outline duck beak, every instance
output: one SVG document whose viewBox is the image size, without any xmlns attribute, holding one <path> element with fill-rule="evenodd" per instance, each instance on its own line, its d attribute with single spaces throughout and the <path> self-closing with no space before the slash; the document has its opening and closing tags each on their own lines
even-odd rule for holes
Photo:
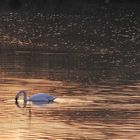
<svg viewBox="0 0 140 140">
<path fill-rule="evenodd" d="M 17 97 L 15 97 L 15 101 L 17 101 Z"/>
</svg>

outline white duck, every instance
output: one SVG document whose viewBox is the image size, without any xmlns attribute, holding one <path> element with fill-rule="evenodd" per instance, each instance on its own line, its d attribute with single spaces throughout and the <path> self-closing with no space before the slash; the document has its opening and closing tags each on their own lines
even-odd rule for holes
<svg viewBox="0 0 140 140">
<path fill-rule="evenodd" d="M 20 91 L 16 94 L 15 99 L 15 100 L 17 103 L 19 98 L 22 94 L 24 96 L 23 101 L 24 99 L 24 102 L 30 101 L 35 102 L 52 102 L 57 98 L 55 97 L 54 97 L 45 93 L 39 93 L 35 94 L 30 97 L 27 97 L 27 95 L 25 91 Z"/>
</svg>

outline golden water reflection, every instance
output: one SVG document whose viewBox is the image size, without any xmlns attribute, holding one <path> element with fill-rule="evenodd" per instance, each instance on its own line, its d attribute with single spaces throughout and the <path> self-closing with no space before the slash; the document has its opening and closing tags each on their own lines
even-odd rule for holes
<svg viewBox="0 0 140 140">
<path fill-rule="evenodd" d="M 31 140 L 36 139 L 41 140 L 45 139 L 56 140 L 64 139 L 73 140 L 73 139 L 80 140 L 92 140 L 96 139 L 103 140 L 107 139 L 120 140 L 139 140 L 140 136 L 140 121 L 139 123 L 140 115 L 140 101 L 139 97 L 140 85 L 140 81 L 136 81 L 132 84 L 117 84 L 105 83 L 89 85 L 84 86 L 79 83 L 66 82 L 60 81 L 53 81 L 46 79 L 38 79 L 18 77 L 7 76 L 0 78 L 0 104 L 1 108 L 0 117 L 0 140 L 6 139 L 9 140 Z M 52 95 L 57 96 L 56 102 L 42 106 L 39 106 L 31 103 L 27 103 L 26 108 L 18 108 L 14 101 L 14 97 L 17 91 L 24 90 L 28 91 L 28 95 L 39 92 L 48 92 Z M 20 103 L 22 107 L 22 102 L 20 102 Z"/>
</svg>

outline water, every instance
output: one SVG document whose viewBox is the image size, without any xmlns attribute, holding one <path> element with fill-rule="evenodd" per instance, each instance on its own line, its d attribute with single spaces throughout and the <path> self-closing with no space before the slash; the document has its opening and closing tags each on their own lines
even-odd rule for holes
<svg viewBox="0 0 140 140">
<path fill-rule="evenodd" d="M 140 136 L 140 121 L 139 123 L 140 115 L 140 94 L 139 66 L 135 64 L 135 65 L 119 65 L 112 63 L 112 56 L 104 57 L 104 61 L 96 55 L 84 55 L 79 53 L 75 54 L 57 53 L 50 53 L 31 51 L 13 51 L 15 52 L 2 51 L 0 59 L 0 71 L 1 75 L 0 80 L 0 104 L 1 108 L 0 117 L 0 140 L 6 139 L 9 140 L 34 140 L 32 139 L 42 140 L 46 139 L 53 140 L 104 140 L 108 139 L 117 140 L 139 140 Z M 31 103 L 27 103 L 25 106 L 21 100 L 16 106 L 14 99 L 16 93 L 21 90 L 26 90 L 29 96 L 35 93 L 42 92 L 46 92 L 57 97 L 56 102 L 41 106 Z M 118 58 L 119 61 L 124 58 Z"/>
</svg>

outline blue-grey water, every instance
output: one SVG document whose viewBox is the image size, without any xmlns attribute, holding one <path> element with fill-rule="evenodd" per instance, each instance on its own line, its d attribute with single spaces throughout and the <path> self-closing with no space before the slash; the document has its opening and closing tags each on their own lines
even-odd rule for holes
<svg viewBox="0 0 140 140">
<path fill-rule="evenodd" d="M 33 140 L 35 139 L 42 140 L 46 139 L 51 140 L 104 140 L 108 139 L 113 140 L 139 140 L 140 136 L 140 93 L 139 65 L 118 65 L 112 64 L 112 57 L 108 56 L 105 60 L 109 62 L 102 61 L 97 55 L 85 57 L 84 54 L 77 53 L 73 54 L 59 53 L 52 53 L 28 51 L 13 51 L 15 52 L 2 51 L 0 58 L 0 104 L 1 108 L 0 117 L 0 139 L 13 140 Z M 19 90 L 25 90 L 29 96 L 35 93 L 41 92 L 50 94 L 57 97 L 56 102 L 41 106 L 32 103 L 28 103 L 24 106 L 23 102 L 19 100 L 19 105 L 15 105 L 14 97 Z"/>
</svg>

